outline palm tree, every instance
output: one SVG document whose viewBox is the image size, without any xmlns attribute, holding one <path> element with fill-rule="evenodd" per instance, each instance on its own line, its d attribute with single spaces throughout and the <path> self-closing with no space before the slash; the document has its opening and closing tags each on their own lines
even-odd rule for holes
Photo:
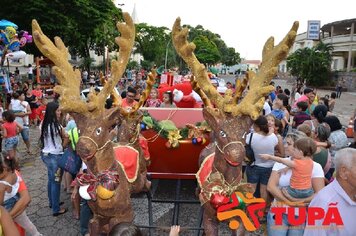
<svg viewBox="0 0 356 236">
<path fill-rule="evenodd" d="M 292 75 L 301 78 L 303 82 L 306 81 L 310 85 L 318 86 L 322 85 L 327 84 L 329 77 L 330 67 L 332 60 L 332 54 L 333 49 L 332 45 L 320 42 L 320 43 L 312 48 L 307 48 L 299 49 L 292 54 L 287 58 L 287 67 L 291 74 Z"/>
</svg>

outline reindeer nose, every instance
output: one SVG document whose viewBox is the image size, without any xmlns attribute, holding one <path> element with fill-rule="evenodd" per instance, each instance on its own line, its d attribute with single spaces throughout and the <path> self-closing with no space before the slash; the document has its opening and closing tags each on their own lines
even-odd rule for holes
<svg viewBox="0 0 356 236">
<path fill-rule="evenodd" d="M 79 156 L 83 159 L 87 159 L 88 160 L 92 158 L 96 151 L 96 145 L 92 142 L 89 140 L 83 139 L 79 139 L 79 140 L 76 147 L 76 151 Z"/>
</svg>

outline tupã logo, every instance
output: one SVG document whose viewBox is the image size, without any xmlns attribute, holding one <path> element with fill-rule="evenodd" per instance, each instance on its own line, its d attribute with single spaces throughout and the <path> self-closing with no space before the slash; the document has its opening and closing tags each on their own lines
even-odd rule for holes
<svg viewBox="0 0 356 236">
<path fill-rule="evenodd" d="M 260 226 L 259 218 L 263 217 L 266 204 L 265 200 L 262 198 L 254 198 L 252 193 L 246 193 L 246 197 L 240 192 L 234 192 L 230 197 L 230 203 L 220 206 L 217 210 L 217 218 L 221 221 L 229 219 L 230 220 L 229 225 L 230 229 L 235 230 L 239 228 L 240 224 L 237 217 L 239 217 L 243 225 L 247 231 L 253 231 L 257 230 Z M 244 206 L 246 203 L 246 210 L 244 210 Z"/>
</svg>

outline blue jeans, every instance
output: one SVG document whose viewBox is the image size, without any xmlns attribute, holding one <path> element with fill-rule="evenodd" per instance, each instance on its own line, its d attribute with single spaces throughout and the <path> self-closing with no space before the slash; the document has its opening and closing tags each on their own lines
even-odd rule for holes
<svg viewBox="0 0 356 236">
<path fill-rule="evenodd" d="M 267 185 L 269 179 L 272 171 L 272 166 L 271 168 L 267 168 L 254 165 L 252 166 L 247 166 L 246 169 L 247 182 L 249 183 L 256 184 L 261 183 L 259 184 Z"/>
<path fill-rule="evenodd" d="M 3 204 L 2 204 L 5 209 L 9 212 L 10 212 L 10 211 L 19 199 L 19 194 L 16 194 L 15 196 L 3 202 Z"/>
<path fill-rule="evenodd" d="M 41 158 L 47 167 L 48 173 L 48 195 L 49 205 L 52 209 L 54 213 L 58 213 L 60 210 L 60 188 L 61 178 L 63 173 L 61 169 L 58 166 L 57 162 L 58 160 L 61 156 L 61 154 L 53 154 L 41 153 Z"/>
<path fill-rule="evenodd" d="M 314 192 L 313 188 L 305 189 L 301 190 L 299 189 L 295 189 L 289 186 L 287 188 L 288 193 L 293 197 L 296 198 L 306 198 L 311 196 Z"/>
<path fill-rule="evenodd" d="M 267 215 L 267 235 L 270 236 L 303 236 L 304 232 L 305 224 L 298 226 L 294 226 L 288 223 L 288 218 L 286 214 L 282 214 L 282 224 L 280 225 L 275 225 L 274 213 L 272 213 L 269 211 Z M 298 217 L 296 216 L 292 216 L 296 218 Z"/>
<path fill-rule="evenodd" d="M 87 200 L 85 200 L 81 198 L 80 207 L 80 232 L 83 236 L 88 233 L 89 233 L 89 222 L 93 215 L 91 210 L 88 205 Z"/>
</svg>

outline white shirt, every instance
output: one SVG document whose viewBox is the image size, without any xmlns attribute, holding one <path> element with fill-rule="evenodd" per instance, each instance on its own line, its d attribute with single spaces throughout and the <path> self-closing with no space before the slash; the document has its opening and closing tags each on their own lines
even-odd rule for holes
<svg viewBox="0 0 356 236">
<path fill-rule="evenodd" d="M 29 103 L 26 101 L 21 101 L 17 99 L 12 99 L 11 101 L 11 105 L 12 109 L 15 113 L 20 111 L 23 112 L 27 112 L 27 106 L 29 106 Z M 22 117 L 15 117 L 15 121 L 22 126 L 25 124 L 28 125 L 29 123 L 29 115 Z"/>
<path fill-rule="evenodd" d="M 55 129 L 56 128 L 52 127 L 54 132 L 54 137 L 55 145 L 53 142 L 50 132 L 50 127 L 48 127 L 48 134 L 44 139 L 44 146 L 42 150 L 43 153 L 60 154 L 64 153 L 63 152 L 63 150 L 62 143 L 61 134 L 57 134 Z"/>
<path fill-rule="evenodd" d="M 272 133 L 266 136 L 257 133 L 253 133 L 252 139 L 251 142 L 251 146 L 254 152 L 255 159 L 255 163 L 254 164 L 261 167 L 270 168 L 274 165 L 275 162 L 271 160 L 265 160 L 263 159 L 258 155 L 263 154 L 267 154 L 274 155 L 275 147 L 278 143 L 278 139 L 276 135 Z M 247 135 L 246 139 L 246 143 L 249 144 L 250 138 L 251 133 Z"/>
<path fill-rule="evenodd" d="M 301 94 L 297 92 L 296 91 L 295 97 L 295 101 L 297 101 L 301 96 Z"/>
<path fill-rule="evenodd" d="M 322 225 L 324 219 L 315 221 L 315 226 L 310 226 L 311 228 L 306 227 L 304 232 L 304 236 L 350 236 L 356 234 L 356 223 L 355 219 L 356 215 L 356 202 L 351 199 L 340 185 L 336 179 L 334 181 L 319 191 L 309 205 L 309 207 L 320 207 L 324 209 L 325 215 L 329 207 L 329 203 L 337 203 L 337 208 L 340 214 L 341 218 L 343 222 L 343 227 L 332 227 L 332 223 L 329 228 L 327 225 Z"/>
<path fill-rule="evenodd" d="M 266 100 L 263 107 L 264 113 L 265 116 L 271 113 L 271 108 L 268 102 Z"/>
</svg>

